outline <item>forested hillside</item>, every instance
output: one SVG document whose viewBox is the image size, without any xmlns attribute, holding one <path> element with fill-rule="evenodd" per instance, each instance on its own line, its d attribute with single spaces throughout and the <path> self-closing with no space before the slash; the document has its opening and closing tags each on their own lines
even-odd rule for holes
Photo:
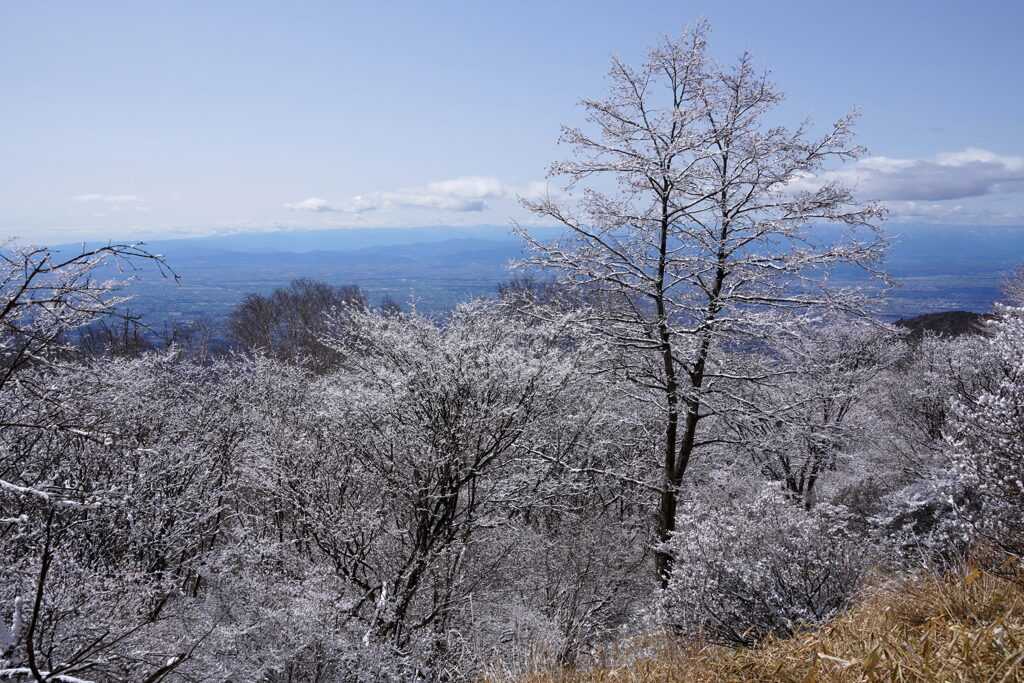
<svg viewBox="0 0 1024 683">
<path fill-rule="evenodd" d="M 212 359 L 197 346 L 82 356 L 60 342 L 60 332 L 103 315 L 117 302 L 85 279 L 96 259 L 125 256 L 119 247 L 63 265 L 9 246 L 6 279 L 2 450 L 4 666 L 10 677 L 38 670 L 43 680 L 243 679 L 320 680 L 474 676 L 479 672 L 590 665 L 589 657 L 625 635 L 671 630 L 722 644 L 746 645 L 833 617 L 878 567 L 947 566 L 978 542 L 995 549 L 993 568 L 1020 554 L 1023 316 L 1018 308 L 1000 308 L 978 336 L 909 338 L 900 330 L 869 322 L 810 324 L 769 345 L 717 351 L 709 365 L 708 413 L 677 496 L 676 530 L 662 545 L 657 540 L 665 404 L 633 376 L 635 354 L 588 330 L 600 302 L 527 280 L 509 283 L 500 300 L 462 306 L 442 323 L 396 309 L 372 310 L 352 295 L 318 328 L 319 353 L 296 355 L 309 338 Z M 671 567 L 663 580 L 655 570 L 655 552 Z"/>
<path fill-rule="evenodd" d="M 308 279 L 247 297 L 229 313 L 230 353 L 212 352 L 201 328 L 171 328 L 161 343 L 141 339 L 125 317 L 119 282 L 101 278 L 113 268 L 174 267 L 135 244 L 109 244 L 70 255 L 7 241 L 0 255 L 0 679 L 47 681 L 334 681 L 514 679 L 546 671 L 559 678 L 600 672 L 604 653 L 643 640 L 731 663 L 822 625 L 840 631 L 863 589 L 911 572 L 921 591 L 939 591 L 944 572 L 972 558 L 977 587 L 1017 597 L 1024 544 L 1024 275 L 1019 270 L 975 335 L 913 334 L 874 315 L 894 282 L 885 269 L 885 209 L 825 172 L 864 153 L 853 141 L 854 114 L 819 129 L 773 124 L 782 94 L 748 52 L 722 66 L 707 53 L 708 25 L 700 23 L 680 38 L 658 41 L 638 67 L 614 59 L 604 99 L 582 100 L 587 126 L 563 129 L 568 158 L 551 169 L 576 195 L 550 193 L 526 205 L 562 232 L 547 240 L 517 225 L 526 253 L 498 294 L 431 316 L 395 301 Z M 1020 633 L 1016 607 L 1001 612 L 1011 633 Z M 1003 668 L 1012 677 L 1021 658 L 1008 649 Z"/>
</svg>

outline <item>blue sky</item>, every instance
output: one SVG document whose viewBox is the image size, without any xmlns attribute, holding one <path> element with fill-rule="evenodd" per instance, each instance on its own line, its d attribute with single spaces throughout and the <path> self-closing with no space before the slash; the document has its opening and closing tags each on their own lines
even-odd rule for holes
<svg viewBox="0 0 1024 683">
<path fill-rule="evenodd" d="M 808 114 L 823 124 L 861 106 L 860 141 L 875 155 L 856 168 L 862 189 L 890 202 L 896 221 L 1024 224 L 1024 77 L 1024 3 L 1018 1 L 962 2 L 531 2 L 45 2 L 6 0 L 0 9 L 0 231 L 41 242 L 343 226 L 503 225 L 524 215 L 513 197 L 543 186 L 547 165 L 569 151 L 556 145 L 560 125 L 581 122 L 577 98 L 601 96 L 610 53 L 636 63 L 660 31 L 674 34 L 703 14 L 713 24 L 712 51 L 724 60 L 749 46 L 789 94 L 778 114 L 794 123 Z"/>
</svg>

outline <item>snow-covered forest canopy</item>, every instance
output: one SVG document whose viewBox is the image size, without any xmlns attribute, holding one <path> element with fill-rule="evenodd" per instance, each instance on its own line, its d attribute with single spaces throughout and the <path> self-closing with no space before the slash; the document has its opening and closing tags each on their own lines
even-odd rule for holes
<svg viewBox="0 0 1024 683">
<path fill-rule="evenodd" d="M 873 305 L 886 292 L 884 210 L 825 172 L 864 153 L 854 143 L 852 114 L 817 134 L 810 122 L 783 128 L 772 118 L 783 95 L 747 53 L 723 66 L 708 53 L 706 24 L 657 43 L 638 67 L 614 61 L 605 99 L 582 101 L 586 122 L 563 131 L 572 156 L 551 168 L 567 189 L 528 204 L 542 219 L 565 227 L 562 239 L 542 242 L 521 229 L 530 254 L 497 295 L 431 318 L 390 301 L 373 308 L 359 289 L 301 281 L 270 296 L 251 295 L 229 322 L 233 353 L 208 354 L 200 330 L 173 330 L 162 344 L 143 343 L 122 313 L 118 282 L 98 279 L 109 265 L 174 267 L 136 245 L 111 245 L 71 255 L 8 241 L 0 253 L 0 679 L 48 681 L 207 681 L 468 680 L 488 674 L 513 676 L 538 666 L 585 666 L 608 642 L 649 631 L 743 647 L 826 620 L 844 607 L 873 571 L 947 566 L 982 548 L 994 568 L 1012 572 L 1024 547 L 1024 270 L 1007 280 L 1004 297 L 977 335 L 912 335 L 872 317 Z M 862 271 L 858 284 L 833 276 L 838 269 Z"/>
</svg>

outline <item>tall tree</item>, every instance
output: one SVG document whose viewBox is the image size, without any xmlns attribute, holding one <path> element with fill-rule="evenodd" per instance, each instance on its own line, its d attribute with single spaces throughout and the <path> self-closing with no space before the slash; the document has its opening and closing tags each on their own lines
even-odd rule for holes
<svg viewBox="0 0 1024 683">
<path fill-rule="evenodd" d="M 860 315 L 866 312 L 867 287 L 835 287 L 829 276 L 838 264 L 854 264 L 876 280 L 886 241 L 875 222 L 884 212 L 878 203 L 857 203 L 850 189 L 834 178 L 815 180 L 832 161 L 855 159 L 864 151 L 851 143 L 854 114 L 841 118 L 822 137 L 812 137 L 809 120 L 791 129 L 768 122 L 773 109 L 784 97 L 747 51 L 731 66 L 718 65 L 707 52 L 708 24 L 701 22 L 674 41 L 665 37 L 648 50 L 646 62 L 637 69 L 613 58 L 608 96 L 601 100 L 582 99 L 589 126 L 563 129 L 562 140 L 576 150 L 573 159 L 552 165 L 551 175 L 567 177 L 569 201 L 546 198 L 525 203 L 531 210 L 568 228 L 560 239 L 545 243 L 518 229 L 532 251 L 525 264 L 554 269 L 565 283 L 600 291 L 619 305 L 595 309 L 591 326 L 629 351 L 628 369 L 636 382 L 655 391 L 664 417 L 657 530 L 662 543 L 673 534 L 680 489 L 690 461 L 708 438 L 699 427 L 714 410 L 715 380 L 737 376 L 719 363 L 719 351 L 729 344 L 759 343 L 780 333 L 794 318 L 824 308 Z M 657 555 L 657 570 L 663 584 L 668 580 L 671 558 L 663 551 Z"/>
</svg>

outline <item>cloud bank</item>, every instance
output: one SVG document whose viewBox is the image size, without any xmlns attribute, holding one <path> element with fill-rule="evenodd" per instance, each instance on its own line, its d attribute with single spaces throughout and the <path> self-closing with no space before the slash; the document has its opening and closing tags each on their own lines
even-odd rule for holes
<svg viewBox="0 0 1024 683">
<path fill-rule="evenodd" d="M 535 195 L 544 185 L 540 183 L 531 183 L 521 188 L 510 186 L 493 177 L 473 176 L 433 182 L 422 186 L 394 191 L 379 191 L 357 196 L 338 202 L 330 202 L 324 199 L 313 197 L 294 203 L 284 204 L 285 209 L 298 211 L 331 212 L 355 214 L 376 211 L 386 211 L 400 209 L 422 209 L 459 212 L 481 212 L 489 209 L 488 200 L 511 198 L 518 194 Z"/>
<path fill-rule="evenodd" d="M 1024 192 L 1024 157 L 1002 155 L 982 149 L 969 147 L 958 152 L 940 154 L 930 159 L 904 159 L 879 156 L 865 158 L 845 168 L 821 175 L 816 180 L 839 180 L 856 187 L 858 194 L 873 199 L 914 202 L 935 202 L 998 194 Z"/>
</svg>

